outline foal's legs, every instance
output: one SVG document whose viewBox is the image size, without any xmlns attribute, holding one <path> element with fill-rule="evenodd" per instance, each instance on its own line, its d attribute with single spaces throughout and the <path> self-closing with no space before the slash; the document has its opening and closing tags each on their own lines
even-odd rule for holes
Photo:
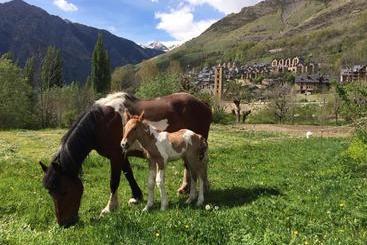
<svg viewBox="0 0 367 245">
<path fill-rule="evenodd" d="M 149 164 L 149 168 L 148 185 L 148 194 L 147 203 L 143 210 L 143 211 L 147 211 L 153 206 L 154 202 L 154 189 L 156 177 L 156 171 L 157 167 L 155 163 L 154 162 L 150 162 Z"/>
<path fill-rule="evenodd" d="M 188 204 L 192 203 L 196 197 L 197 196 L 196 189 L 196 184 L 197 176 L 195 167 L 191 165 L 192 163 L 192 159 L 191 159 L 187 162 L 189 162 L 188 167 L 189 167 L 190 181 L 190 190 L 189 197 L 186 202 Z"/>
<path fill-rule="evenodd" d="M 184 159 L 184 166 L 185 166 L 183 178 L 182 183 L 179 189 L 177 190 L 179 194 L 185 194 L 189 192 L 190 184 L 190 180 L 191 178 L 189 169 L 187 160 Z"/>
<path fill-rule="evenodd" d="M 158 188 L 159 188 L 161 199 L 161 210 L 163 211 L 167 209 L 168 205 L 168 200 L 167 193 L 165 187 L 165 170 L 159 168 L 158 171 L 156 179 L 156 183 Z"/>
<path fill-rule="evenodd" d="M 203 204 L 204 200 L 204 178 L 203 180 L 202 175 L 199 175 L 199 193 L 196 205 L 199 206 L 201 206 Z"/>
</svg>

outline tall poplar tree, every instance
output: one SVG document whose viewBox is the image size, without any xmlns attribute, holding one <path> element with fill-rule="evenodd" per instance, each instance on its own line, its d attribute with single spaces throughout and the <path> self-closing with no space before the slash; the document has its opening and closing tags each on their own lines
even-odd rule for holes
<svg viewBox="0 0 367 245">
<path fill-rule="evenodd" d="M 43 60 L 42 62 L 41 71 L 41 89 L 44 90 L 54 86 L 62 87 L 63 85 L 63 65 L 60 48 L 59 49 L 53 46 L 49 46 L 46 55 Z"/>
<path fill-rule="evenodd" d="M 92 56 L 92 60 L 90 80 L 96 93 L 105 93 L 109 91 L 111 86 L 111 69 L 109 57 L 108 52 L 104 47 L 102 34 L 99 34 Z"/>
</svg>

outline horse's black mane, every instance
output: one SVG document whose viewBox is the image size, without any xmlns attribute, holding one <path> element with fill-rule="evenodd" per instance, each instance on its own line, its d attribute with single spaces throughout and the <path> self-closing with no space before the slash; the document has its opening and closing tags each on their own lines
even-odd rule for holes
<svg viewBox="0 0 367 245">
<path fill-rule="evenodd" d="M 61 139 L 61 146 L 59 150 L 52 159 L 52 164 L 56 164 L 63 174 L 74 177 L 76 177 L 80 174 L 82 162 L 92 149 L 95 144 L 95 133 L 96 123 L 101 113 L 101 108 L 95 104 L 88 110 L 80 115 L 67 132 Z M 48 189 L 55 189 L 58 182 L 58 176 L 54 167 L 50 166 L 46 174 L 43 182 L 45 187 Z"/>
</svg>

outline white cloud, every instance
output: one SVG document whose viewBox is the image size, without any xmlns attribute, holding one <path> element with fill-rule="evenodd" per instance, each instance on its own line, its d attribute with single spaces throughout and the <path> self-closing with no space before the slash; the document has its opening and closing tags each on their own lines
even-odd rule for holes
<svg viewBox="0 0 367 245">
<path fill-rule="evenodd" d="M 168 12 L 161 12 L 155 13 L 155 18 L 160 20 L 157 26 L 158 29 L 166 31 L 168 33 L 178 41 L 187 41 L 199 35 L 217 20 L 212 19 L 197 21 L 194 20 L 193 9 L 187 6 L 184 6 L 180 8 L 175 10 L 172 9 Z"/>
<path fill-rule="evenodd" d="M 263 0 L 184 0 L 188 3 L 192 5 L 198 5 L 207 4 L 213 7 L 219 11 L 225 14 L 236 13 L 240 11 L 243 7 L 254 5 Z"/>
<path fill-rule="evenodd" d="M 73 12 L 78 10 L 78 7 L 72 3 L 67 1 L 68 0 L 53 0 L 53 3 L 59 8 L 64 11 L 69 12 Z"/>
</svg>

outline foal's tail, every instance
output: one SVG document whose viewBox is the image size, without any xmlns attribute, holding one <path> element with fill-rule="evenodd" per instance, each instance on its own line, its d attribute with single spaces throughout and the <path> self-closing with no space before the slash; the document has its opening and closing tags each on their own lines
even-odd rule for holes
<svg viewBox="0 0 367 245">
<path fill-rule="evenodd" d="M 200 150 L 199 157 L 200 161 L 201 161 L 205 158 L 207 154 L 208 146 L 206 139 L 203 137 L 201 137 L 200 140 L 200 147 L 199 152 Z"/>
</svg>

